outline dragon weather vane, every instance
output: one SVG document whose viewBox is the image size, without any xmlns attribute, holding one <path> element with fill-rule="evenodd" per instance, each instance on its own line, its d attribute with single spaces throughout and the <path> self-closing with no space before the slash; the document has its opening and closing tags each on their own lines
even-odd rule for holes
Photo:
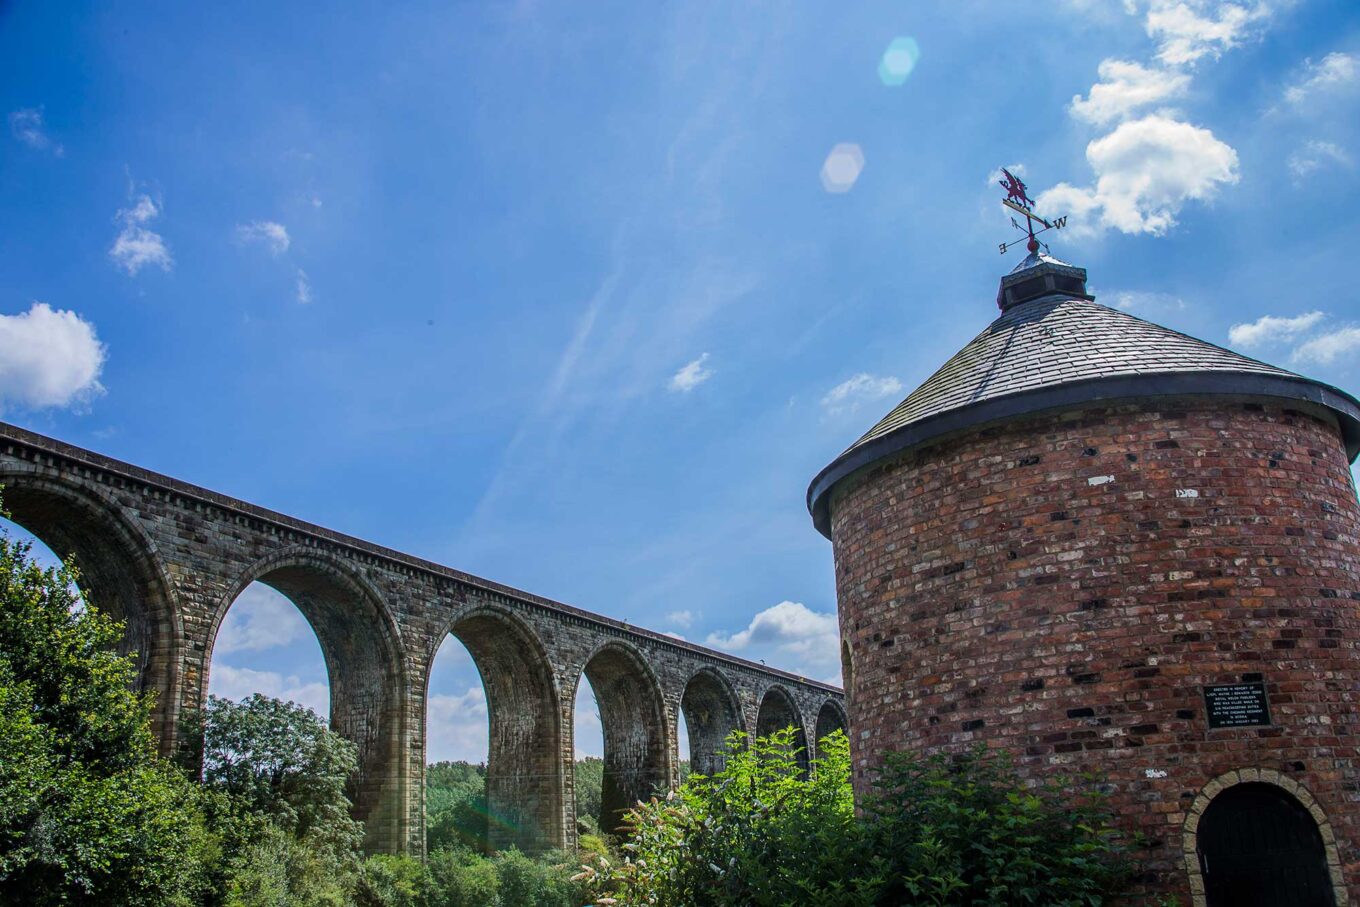
<svg viewBox="0 0 1360 907">
<path fill-rule="evenodd" d="M 1003 179 L 998 182 L 1007 192 L 1007 196 L 1003 201 L 1003 205 L 1024 217 L 1026 221 L 1024 227 L 1012 216 L 1011 225 L 1026 234 L 1024 240 L 1029 253 L 1036 253 L 1041 245 L 1036 236 L 1051 229 L 1063 229 L 1067 220 L 1066 216 L 1054 219 L 1051 223 L 1033 212 L 1034 201 L 1028 197 L 1026 185 L 1007 169 L 1002 168 Z M 1004 242 L 999 244 L 1000 253 L 1004 255 L 1012 246 L 1021 243 L 1021 238 L 1008 243 Z M 1042 229 L 1035 230 L 1035 222 L 1042 225 Z"/>
</svg>

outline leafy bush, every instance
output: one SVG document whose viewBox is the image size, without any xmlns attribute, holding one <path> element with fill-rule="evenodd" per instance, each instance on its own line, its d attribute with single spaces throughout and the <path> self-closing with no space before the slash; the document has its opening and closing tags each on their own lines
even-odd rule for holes
<svg viewBox="0 0 1360 907">
<path fill-rule="evenodd" d="M 156 756 L 149 726 L 149 701 L 131 691 L 136 670 L 131 658 L 117 655 L 114 648 L 122 636 L 121 624 L 81 601 L 74 591 L 78 577 L 73 565 L 44 570 L 30 558 L 30 546 L 0 533 L 0 901 L 38 906 L 64 903 L 153 905 L 189 902 L 199 877 L 192 865 L 196 841 L 192 791 L 186 781 Z"/>
<path fill-rule="evenodd" d="M 692 777 L 677 793 L 638 806 L 628 814 L 629 833 L 620 865 L 596 856 L 576 878 L 610 892 L 617 904 L 661 907 L 812 904 L 843 905 L 1099 905 L 1119 891 L 1125 877 L 1122 853 L 1111 832 L 1104 797 L 1088 778 L 1086 794 L 1075 797 L 1058 785 L 1026 789 L 1003 754 L 980 749 L 958 757 L 893 754 L 887 758 L 874 796 L 864 805 L 864 818 L 856 820 L 850 786 L 848 740 L 839 731 L 823 740 L 807 777 L 800 772 L 792 728 L 758 740 L 748 749 L 739 733 L 729 738 L 726 767 L 712 778 Z"/>
<path fill-rule="evenodd" d="M 1005 753 L 980 747 L 963 755 L 921 757 L 906 753 L 888 753 L 876 784 L 876 795 L 865 802 L 867 845 L 887 872 L 876 903 L 970 904 L 1003 907 L 1010 905 L 1096 905 L 1118 892 L 1127 878 L 1127 862 L 1110 826 L 1110 813 L 1097 779 L 1087 775 L 1076 788 L 1057 778 L 1040 787 L 1025 787 Z"/>
</svg>

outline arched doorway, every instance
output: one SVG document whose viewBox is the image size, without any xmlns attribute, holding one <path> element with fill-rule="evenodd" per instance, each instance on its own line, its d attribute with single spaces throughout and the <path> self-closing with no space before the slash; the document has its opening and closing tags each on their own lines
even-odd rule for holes
<svg viewBox="0 0 1360 907">
<path fill-rule="evenodd" d="M 1254 782 L 1230 786 L 1211 800 L 1200 818 L 1197 831 L 1196 852 L 1208 907 L 1334 907 L 1336 901 L 1322 836 L 1314 818 L 1294 796 L 1275 784 Z"/>
<path fill-rule="evenodd" d="M 728 682 L 715 669 L 703 668 L 694 674 L 686 686 L 681 699 L 681 715 L 688 740 L 690 770 L 696 774 L 712 775 L 723 768 L 725 763 L 725 742 L 728 735 L 741 727 L 740 711 L 737 699 Z"/>
<path fill-rule="evenodd" d="M 807 739 L 802 720 L 791 696 L 784 688 L 776 686 L 769 689 L 762 699 L 757 716 L 756 737 L 765 737 L 775 732 L 791 726 L 796 729 L 793 744 L 797 751 L 796 760 L 802 772 L 806 773 L 809 767 L 809 756 Z"/>
<path fill-rule="evenodd" d="M 583 672 L 596 696 L 603 732 L 603 771 L 599 828 L 606 833 L 615 834 L 622 821 L 622 813 L 641 800 L 645 800 L 669 784 L 670 770 L 663 702 L 658 684 L 643 660 L 634 650 L 620 643 L 611 643 L 599 650 L 587 663 Z"/>
</svg>

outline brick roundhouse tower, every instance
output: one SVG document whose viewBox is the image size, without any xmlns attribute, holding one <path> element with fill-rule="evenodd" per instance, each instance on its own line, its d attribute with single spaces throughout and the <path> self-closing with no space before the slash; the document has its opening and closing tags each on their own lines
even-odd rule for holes
<svg viewBox="0 0 1360 907">
<path fill-rule="evenodd" d="M 863 795 L 885 750 L 957 751 L 982 742 L 1011 751 L 1026 775 L 1094 769 L 1107 775 L 1119 823 L 1150 839 L 1140 858 L 1143 890 L 1197 905 L 1360 904 L 1360 509 L 1349 465 L 1360 451 L 1360 403 L 1341 391 L 1098 304 L 1086 292 L 1086 271 L 1034 252 L 1001 282 L 998 318 L 815 478 L 807 496 L 815 524 L 833 543 L 856 792 Z"/>
</svg>

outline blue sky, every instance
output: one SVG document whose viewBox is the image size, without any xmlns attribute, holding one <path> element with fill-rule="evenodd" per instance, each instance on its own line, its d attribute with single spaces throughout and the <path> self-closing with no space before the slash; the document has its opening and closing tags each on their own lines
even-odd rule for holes
<svg viewBox="0 0 1360 907">
<path fill-rule="evenodd" d="M 1028 5 L 955 1 L 827 6 L 753 3 L 283 4 L 0 4 L 0 417 L 103 453 L 515 586 L 825 679 L 837 675 L 831 550 L 807 518 L 802 498 L 811 476 L 995 316 L 996 279 L 1016 261 L 995 248 L 1012 235 L 993 174 L 1016 164 L 1046 211 L 1071 217 L 1053 252 L 1086 267 L 1099 300 L 1356 391 L 1360 320 L 1354 272 L 1360 151 L 1360 11 L 1351 0 L 1070 0 Z M 263 590 L 236 608 L 214 662 L 214 687 L 236 695 L 256 687 L 324 705 L 324 670 L 311 633 Z M 478 758 L 486 720 L 474 669 L 453 643 L 435 681 L 431 754 Z M 582 727 L 584 749 L 598 748 L 598 732 Z"/>
</svg>

